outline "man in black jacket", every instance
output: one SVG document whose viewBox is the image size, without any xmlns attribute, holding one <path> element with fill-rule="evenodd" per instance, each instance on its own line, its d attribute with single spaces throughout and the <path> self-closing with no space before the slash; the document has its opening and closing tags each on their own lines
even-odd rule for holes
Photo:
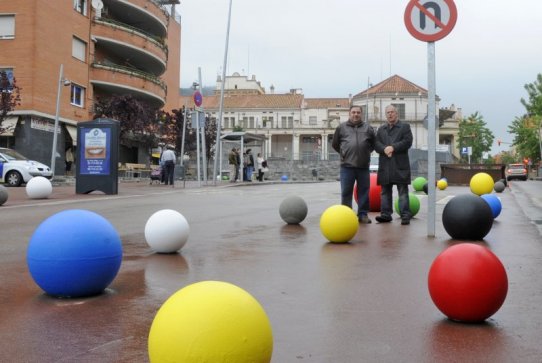
<svg viewBox="0 0 542 363">
<path fill-rule="evenodd" d="M 368 224 L 372 222 L 368 216 L 369 208 L 370 170 L 369 172 L 370 156 L 374 148 L 375 134 L 373 128 L 366 122 L 361 121 L 362 111 L 360 106 L 351 106 L 348 121 L 339 125 L 335 131 L 332 142 L 332 147 L 340 154 L 341 160 L 340 174 L 341 192 L 341 204 L 352 208 L 352 201 L 354 184 L 357 183 L 358 208 L 358 219 L 360 223 Z"/>
<path fill-rule="evenodd" d="M 402 222 L 401 225 L 408 225 L 412 216 L 409 206 L 409 196 L 408 186 L 411 181 L 411 174 L 408 150 L 412 146 L 413 138 L 410 125 L 399 120 L 396 108 L 390 105 L 385 108 L 387 123 L 379 127 L 376 136 L 375 149 L 379 156 L 379 165 L 377 177 L 377 184 L 382 186 L 381 197 L 381 215 L 375 218 L 380 223 L 392 222 L 392 190 L 394 183 L 397 187 L 399 196 L 399 208 Z"/>
</svg>

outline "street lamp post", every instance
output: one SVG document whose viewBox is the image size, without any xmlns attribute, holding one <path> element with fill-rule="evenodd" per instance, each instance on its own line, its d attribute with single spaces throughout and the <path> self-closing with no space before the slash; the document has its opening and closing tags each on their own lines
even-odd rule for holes
<svg viewBox="0 0 542 363">
<path fill-rule="evenodd" d="M 227 60 L 228 56 L 229 38 L 231 18 L 232 4 L 233 0 L 229 0 L 229 5 L 227 25 L 224 55 L 222 71 L 222 77 L 220 97 L 219 110 L 219 114 L 217 122 L 216 140 L 215 147 L 215 153 L 213 173 L 213 182 L 216 186 L 217 175 L 221 175 L 220 169 L 218 169 L 222 167 L 218 164 L 218 155 L 222 153 L 221 146 L 221 126 L 224 107 L 224 96 L 226 77 Z"/>
<path fill-rule="evenodd" d="M 52 149 L 51 156 L 51 164 L 52 178 L 55 174 L 57 146 L 57 135 L 59 126 L 59 122 L 60 102 L 62 86 L 67 86 L 72 83 L 68 80 L 63 78 L 63 64 L 60 64 L 59 77 L 57 92 L 56 109 L 54 126 L 53 135 Z"/>
</svg>

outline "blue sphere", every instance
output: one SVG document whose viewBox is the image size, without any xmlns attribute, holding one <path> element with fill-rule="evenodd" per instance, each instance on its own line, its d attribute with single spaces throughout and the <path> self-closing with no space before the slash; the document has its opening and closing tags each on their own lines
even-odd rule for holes
<svg viewBox="0 0 542 363">
<path fill-rule="evenodd" d="M 481 197 L 487 202 L 490 207 L 492 211 L 493 217 L 494 219 L 498 217 L 500 214 L 502 209 L 502 205 L 500 200 L 496 195 L 492 194 L 483 194 Z"/>
<path fill-rule="evenodd" d="M 79 297 L 99 294 L 111 283 L 116 276 L 120 268 L 122 259 L 122 247 L 120 238 L 117 232 L 110 222 L 101 216 L 93 212 L 85 210 L 66 210 L 53 215 L 42 222 L 34 232 L 30 240 L 27 252 L 27 262 L 30 273 L 37 285 L 50 295 L 61 297 Z"/>
<path fill-rule="evenodd" d="M 281 178 L 282 181 L 287 181 L 288 180 L 288 176 L 286 175 L 282 175 Z"/>
</svg>

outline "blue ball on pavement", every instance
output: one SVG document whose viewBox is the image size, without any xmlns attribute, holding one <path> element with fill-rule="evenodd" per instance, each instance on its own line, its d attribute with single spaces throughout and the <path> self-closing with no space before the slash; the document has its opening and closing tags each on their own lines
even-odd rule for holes
<svg viewBox="0 0 542 363">
<path fill-rule="evenodd" d="M 485 194 L 481 196 L 486 202 L 487 202 L 490 207 L 492 211 L 493 217 L 494 219 L 498 217 L 500 214 L 502 210 L 502 205 L 500 200 L 496 195 L 492 194 Z"/>
<path fill-rule="evenodd" d="M 85 210 L 66 210 L 51 216 L 40 224 L 31 237 L 27 251 L 27 263 L 31 276 L 40 288 L 50 295 L 60 297 L 78 297 L 95 295 L 101 293 L 115 278 L 120 268 L 122 259 L 122 247 L 120 237 L 115 229 L 108 220 L 93 212 Z"/>
</svg>

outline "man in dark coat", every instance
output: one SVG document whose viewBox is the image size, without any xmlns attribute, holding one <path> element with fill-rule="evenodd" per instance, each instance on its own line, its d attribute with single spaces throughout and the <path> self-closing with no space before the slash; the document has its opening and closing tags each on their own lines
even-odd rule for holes
<svg viewBox="0 0 542 363">
<path fill-rule="evenodd" d="M 370 176 L 369 166 L 371 153 L 374 148 L 374 144 L 375 136 L 373 128 L 366 122 L 362 121 L 362 111 L 360 106 L 350 106 L 349 121 L 340 124 L 336 129 L 333 137 L 332 144 L 333 149 L 339 153 L 341 158 L 340 174 L 341 192 L 341 204 L 352 208 L 353 187 L 357 182 L 358 208 L 358 221 L 364 224 L 368 224 L 372 222 L 368 215 L 370 206 L 369 202 Z"/>
<path fill-rule="evenodd" d="M 411 182 L 411 175 L 408 151 L 412 145 L 413 137 L 411 130 L 410 125 L 399 120 L 396 108 L 390 105 L 385 108 L 387 123 L 379 127 L 377 131 L 375 145 L 375 150 L 379 155 L 379 165 L 377 177 L 377 184 L 382 186 L 381 197 L 381 215 L 375 218 L 380 223 L 392 222 L 392 190 L 394 183 L 397 187 L 399 198 L 399 208 L 402 222 L 401 225 L 408 225 L 412 216 L 409 206 L 409 195 L 408 187 Z"/>
</svg>

